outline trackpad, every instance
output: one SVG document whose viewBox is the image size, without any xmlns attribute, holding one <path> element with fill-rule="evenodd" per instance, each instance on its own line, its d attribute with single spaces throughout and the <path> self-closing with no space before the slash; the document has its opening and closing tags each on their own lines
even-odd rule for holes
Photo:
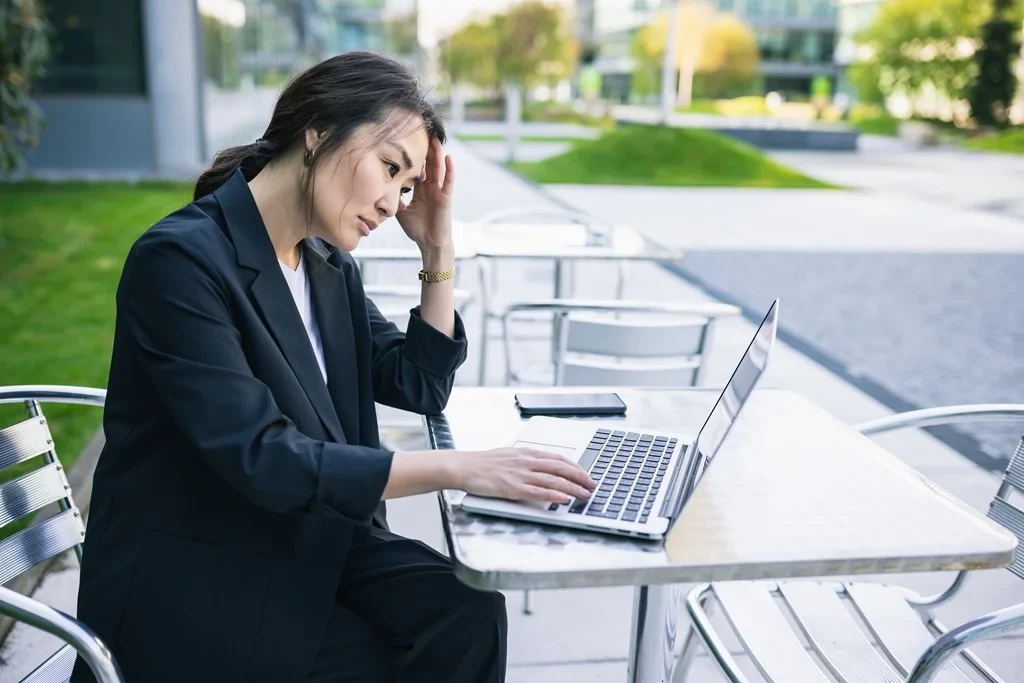
<svg viewBox="0 0 1024 683">
<path fill-rule="evenodd" d="M 575 449 L 570 447 L 524 441 L 518 441 L 513 444 L 513 447 L 520 448 L 528 448 L 549 453 L 560 455 L 574 462 L 578 460 L 579 452 Z"/>
</svg>

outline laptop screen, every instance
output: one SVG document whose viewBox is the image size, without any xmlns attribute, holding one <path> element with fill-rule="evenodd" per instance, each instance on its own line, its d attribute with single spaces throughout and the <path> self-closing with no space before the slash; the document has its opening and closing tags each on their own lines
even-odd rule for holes
<svg viewBox="0 0 1024 683">
<path fill-rule="evenodd" d="M 778 300 L 775 300 L 754 336 L 740 361 L 711 411 L 693 444 L 694 456 L 690 458 L 684 478 L 684 482 L 676 509 L 677 513 L 688 498 L 715 456 L 743 406 L 766 367 L 776 335 Z"/>
</svg>

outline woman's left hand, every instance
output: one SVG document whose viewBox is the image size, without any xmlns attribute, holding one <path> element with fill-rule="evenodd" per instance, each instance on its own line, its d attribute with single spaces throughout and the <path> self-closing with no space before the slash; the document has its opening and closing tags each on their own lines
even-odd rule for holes
<svg viewBox="0 0 1024 683">
<path fill-rule="evenodd" d="M 431 138 L 426 160 L 424 175 L 414 190 L 412 201 L 398 210 L 396 217 L 406 234 L 423 250 L 429 249 L 434 250 L 448 246 L 452 240 L 452 201 L 454 178 L 454 167 L 450 156 L 444 154 L 442 146 L 436 137 Z"/>
</svg>

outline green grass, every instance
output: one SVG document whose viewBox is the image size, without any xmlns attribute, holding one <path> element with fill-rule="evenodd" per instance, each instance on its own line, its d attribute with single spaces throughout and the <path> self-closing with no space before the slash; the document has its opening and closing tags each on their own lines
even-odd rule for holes
<svg viewBox="0 0 1024 683">
<path fill-rule="evenodd" d="M 66 384 L 105 388 L 107 380 L 113 334 L 115 307 L 114 297 L 123 262 L 132 243 L 149 225 L 190 200 L 190 189 L 183 184 L 35 183 L 0 184 L 0 350 L 0 385 L 37 384 Z M 44 405 L 60 459 L 69 468 L 102 422 L 100 409 L 78 406 Z M 0 427 L 25 419 L 24 407 L 19 405 L 0 405 Z M 21 471 L 0 473 L 7 480 Z"/>
<path fill-rule="evenodd" d="M 574 136 L 527 136 L 519 136 L 519 141 L 530 143 L 571 143 L 585 138 Z M 460 140 L 466 142 L 506 142 L 506 136 L 498 134 L 458 134 L 456 137 Z"/>
<path fill-rule="evenodd" d="M 982 151 L 1016 154 L 1024 154 L 1024 127 L 1019 127 L 995 133 L 966 140 L 962 143 L 966 148 Z"/>
<path fill-rule="evenodd" d="M 772 160 L 755 148 L 717 133 L 696 129 L 633 125 L 621 127 L 596 140 L 579 142 L 566 153 L 537 162 L 513 162 L 511 167 L 533 181 L 544 184 L 556 183 L 659 186 L 711 186 L 789 188 L 827 188 L 832 186 L 801 174 Z"/>
</svg>

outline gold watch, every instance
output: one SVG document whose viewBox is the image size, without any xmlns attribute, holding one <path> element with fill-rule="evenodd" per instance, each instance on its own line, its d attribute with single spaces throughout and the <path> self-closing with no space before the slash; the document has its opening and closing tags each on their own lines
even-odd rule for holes
<svg viewBox="0 0 1024 683">
<path fill-rule="evenodd" d="M 418 274 L 418 279 L 423 282 L 439 282 L 453 279 L 455 274 L 455 269 L 452 268 L 447 270 L 438 272 L 431 272 L 421 269 Z"/>
</svg>

